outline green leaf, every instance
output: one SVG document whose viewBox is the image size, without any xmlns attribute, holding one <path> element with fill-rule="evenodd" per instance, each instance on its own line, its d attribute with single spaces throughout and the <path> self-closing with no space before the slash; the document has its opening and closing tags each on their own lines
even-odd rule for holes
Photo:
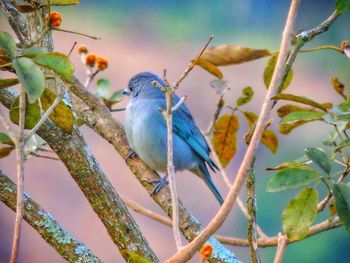
<svg viewBox="0 0 350 263">
<path fill-rule="evenodd" d="M 343 148 L 348 147 L 350 146 L 350 138 L 348 138 L 346 139 L 337 145 L 336 150 L 339 150 Z"/>
<path fill-rule="evenodd" d="M 305 167 L 305 165 L 301 163 L 293 161 L 289 162 L 285 162 L 277 166 L 273 167 L 266 168 L 266 171 L 270 171 L 281 170 L 288 168 L 294 168 Z"/>
<path fill-rule="evenodd" d="M 330 173 L 331 169 L 331 163 L 329 158 L 322 148 L 307 148 L 305 151 L 306 155 L 317 165 L 324 171 L 328 174 Z"/>
<path fill-rule="evenodd" d="M 16 78 L 11 78 L 9 79 L 0 79 L 0 89 L 5 88 L 7 88 L 15 85 L 19 83 L 19 80 Z"/>
<path fill-rule="evenodd" d="M 340 184 L 334 184 L 333 190 L 333 194 L 335 198 L 335 200 L 336 210 L 338 214 L 340 219 L 343 223 L 347 231 L 350 233 L 350 190 L 349 186 L 343 183 L 338 183 Z"/>
<path fill-rule="evenodd" d="M 49 51 L 45 48 L 39 47 L 29 47 L 31 48 L 24 49 L 22 53 L 22 56 L 30 58 L 32 58 L 38 55 L 43 54 L 47 54 L 48 52 Z"/>
<path fill-rule="evenodd" d="M 0 132 L 0 143 L 2 144 L 6 144 L 11 146 L 15 146 L 14 142 L 12 140 L 7 134 Z"/>
<path fill-rule="evenodd" d="M 308 98 L 303 96 L 299 96 L 291 94 L 285 94 L 281 93 L 276 95 L 271 99 L 276 100 L 283 100 L 292 101 L 304 104 L 321 109 L 321 110 L 326 111 L 328 108 L 329 110 L 329 104 L 321 104 L 312 100 Z"/>
<path fill-rule="evenodd" d="M 116 91 L 111 95 L 112 96 L 108 99 L 115 103 L 121 101 L 123 98 L 123 89 L 120 89 Z"/>
<path fill-rule="evenodd" d="M 110 87 L 111 85 L 109 80 L 107 79 L 100 79 L 97 81 L 97 85 L 96 94 L 97 96 L 103 98 L 107 98 L 107 100 L 110 96 Z"/>
<path fill-rule="evenodd" d="M 346 11 L 350 9 L 350 1 L 348 0 L 336 0 L 336 9 L 338 13 L 341 13 Z"/>
<path fill-rule="evenodd" d="M 41 96 L 45 88 L 45 76 L 41 70 L 31 59 L 27 58 L 17 58 L 13 60 L 13 67 L 15 68 L 17 76 L 22 86 L 25 90 L 28 96 L 29 102 L 32 103 Z"/>
<path fill-rule="evenodd" d="M 266 192 L 275 192 L 287 189 L 292 189 L 310 183 L 310 182 L 320 178 L 320 176 L 317 171 L 310 167 L 306 166 L 299 166 L 301 167 L 286 168 L 281 170 L 272 176 L 269 181 L 267 185 Z"/>
<path fill-rule="evenodd" d="M 298 240 L 304 238 L 308 233 L 310 227 L 314 221 L 317 215 L 318 193 L 315 189 L 311 188 L 305 188 L 292 199 L 284 210 L 282 214 L 282 220 L 283 230 L 286 234 L 289 240 Z"/>
<path fill-rule="evenodd" d="M 237 106 L 240 106 L 245 104 L 249 102 L 250 102 L 254 95 L 254 92 L 252 88 L 248 86 L 249 87 L 245 87 L 242 91 L 242 96 L 237 99 L 237 103 L 236 101 Z"/>
<path fill-rule="evenodd" d="M 64 80 L 69 80 L 69 76 L 70 77 L 73 75 L 74 71 L 74 66 L 67 56 L 60 53 L 54 52 L 56 53 L 45 54 L 41 54 L 34 57 L 33 60 L 35 63 L 39 65 L 50 69 L 57 73 Z"/>
<path fill-rule="evenodd" d="M 0 50 L 4 50 L 10 59 L 10 60 L 16 57 L 17 48 L 15 40 L 12 37 L 9 33 L 5 32 L 0 32 Z"/>
<path fill-rule="evenodd" d="M 40 107 L 38 101 L 35 101 L 35 103 L 30 104 L 26 96 L 26 101 L 25 122 L 25 128 L 28 129 L 32 129 L 41 118 L 40 109 Z M 13 123 L 18 124 L 19 122 L 19 97 L 17 97 L 12 104 L 10 108 L 9 114 L 10 118 Z"/>
<path fill-rule="evenodd" d="M 50 119 L 67 132 L 70 133 L 73 131 L 74 121 L 74 117 L 72 112 L 70 108 L 62 101 L 58 103 L 58 104 L 53 110 L 51 114 L 49 116 Z M 46 88 L 43 94 L 40 98 L 43 110 L 46 111 L 52 104 L 55 100 L 56 96 L 50 89 Z"/>
<path fill-rule="evenodd" d="M 0 159 L 5 157 L 9 155 L 15 148 L 11 146 L 6 146 L 8 147 L 1 147 L 0 150 Z"/>
<path fill-rule="evenodd" d="M 80 1 L 78 0 L 51 0 L 50 3 L 51 6 L 59 6 L 72 5 L 76 5 L 80 3 Z M 41 5 L 48 5 L 48 0 L 39 0 Z"/>
<path fill-rule="evenodd" d="M 213 135 L 212 139 L 211 139 L 215 150 L 221 163 L 225 168 L 236 153 L 237 147 L 237 132 L 239 128 L 239 120 L 235 114 L 224 114 L 215 122 L 214 127 Z"/>
<path fill-rule="evenodd" d="M 324 113 L 320 112 L 301 111 L 295 111 L 297 112 L 293 112 L 282 118 L 281 123 L 282 124 L 293 124 L 302 121 L 306 121 L 323 120 L 322 116 L 323 118 Z"/>
<path fill-rule="evenodd" d="M 265 68 L 263 77 L 266 88 L 268 89 L 271 81 L 272 77 L 276 64 L 278 55 L 274 55 L 269 59 L 267 67 Z M 293 76 L 293 70 L 291 69 L 288 74 L 282 86 L 282 87 L 281 91 L 285 90 L 290 84 L 292 80 Z"/>
</svg>

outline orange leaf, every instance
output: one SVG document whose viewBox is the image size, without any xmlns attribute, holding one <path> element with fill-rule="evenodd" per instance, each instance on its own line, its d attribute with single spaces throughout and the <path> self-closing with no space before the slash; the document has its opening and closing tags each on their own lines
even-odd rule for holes
<svg viewBox="0 0 350 263">
<path fill-rule="evenodd" d="M 199 58 L 196 63 L 198 65 L 209 72 L 210 73 L 220 79 L 224 78 L 222 73 L 217 67 L 206 60 L 202 58 Z"/>
<path fill-rule="evenodd" d="M 261 50 L 238 46 L 232 45 L 222 45 L 210 48 L 205 50 L 201 57 L 206 60 L 212 64 L 216 66 L 238 64 L 249 61 L 268 56 L 270 55 L 270 52 L 266 49 Z"/>
<path fill-rule="evenodd" d="M 239 120 L 235 114 L 229 115 L 231 114 L 225 114 L 220 117 L 216 122 L 214 126 L 214 130 L 212 140 L 213 145 L 216 152 L 223 167 L 226 167 L 229 162 L 234 156 L 236 152 L 237 146 L 237 132 L 239 128 Z"/>
<path fill-rule="evenodd" d="M 262 135 L 261 143 L 265 145 L 273 154 L 275 154 L 278 148 L 279 143 L 278 140 L 278 139 L 274 132 L 270 130 L 265 130 Z"/>
</svg>

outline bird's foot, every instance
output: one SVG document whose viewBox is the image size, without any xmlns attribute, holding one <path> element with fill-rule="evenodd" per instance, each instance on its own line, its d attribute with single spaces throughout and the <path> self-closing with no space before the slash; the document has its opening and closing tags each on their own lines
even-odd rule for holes
<svg viewBox="0 0 350 263">
<path fill-rule="evenodd" d="M 153 190 L 152 189 L 151 195 L 157 194 L 167 183 L 168 185 L 168 175 L 166 175 L 159 180 L 152 180 L 148 182 L 151 183 L 156 183 L 156 185 Z"/>
<path fill-rule="evenodd" d="M 126 157 L 125 160 L 125 162 L 129 161 L 127 160 L 134 157 L 137 156 L 136 152 L 134 151 L 130 151 Z"/>
</svg>

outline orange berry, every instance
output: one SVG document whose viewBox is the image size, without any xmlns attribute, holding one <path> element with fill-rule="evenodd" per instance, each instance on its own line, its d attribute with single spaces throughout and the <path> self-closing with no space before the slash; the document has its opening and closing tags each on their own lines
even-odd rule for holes
<svg viewBox="0 0 350 263">
<path fill-rule="evenodd" d="M 214 248 L 210 245 L 208 244 L 205 244 L 200 250 L 200 254 L 201 254 L 203 258 L 207 258 L 211 256 L 213 249 Z"/>
<path fill-rule="evenodd" d="M 85 60 L 85 64 L 89 66 L 90 67 L 94 67 L 96 62 L 97 57 L 96 56 L 95 54 L 89 53 L 88 55 L 87 53 Z"/>
<path fill-rule="evenodd" d="M 345 48 L 349 48 L 350 47 L 350 43 L 347 41 L 342 41 L 341 44 L 341 49 L 344 50 Z"/>
<path fill-rule="evenodd" d="M 88 50 L 86 46 L 84 45 L 80 45 L 78 49 L 78 53 L 81 55 L 82 54 L 87 54 L 88 52 Z"/>
<path fill-rule="evenodd" d="M 108 60 L 104 58 L 100 57 L 97 57 L 96 62 L 98 70 L 102 71 L 108 67 Z"/>
<path fill-rule="evenodd" d="M 58 12 L 51 12 L 50 15 L 49 24 L 50 28 L 55 28 L 60 26 L 62 21 L 62 17 L 60 13 Z"/>
</svg>

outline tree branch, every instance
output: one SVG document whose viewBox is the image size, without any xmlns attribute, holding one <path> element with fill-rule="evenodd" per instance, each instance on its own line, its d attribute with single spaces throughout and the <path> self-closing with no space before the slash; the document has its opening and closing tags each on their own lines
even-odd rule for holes
<svg viewBox="0 0 350 263">
<path fill-rule="evenodd" d="M 284 63 L 286 59 L 289 40 L 296 19 L 297 9 L 299 4 L 299 0 L 293 0 L 291 6 L 283 34 L 280 50 L 273 76 L 259 116 L 255 130 L 242 163 L 235 180 L 222 206 L 216 215 L 209 224 L 198 237 L 168 260 L 171 262 L 184 262 L 192 258 L 193 256 L 215 231 L 222 225 L 233 206 L 245 180 L 246 179 L 248 170 L 251 164 L 260 141 L 261 136 L 263 132 L 270 113 L 272 104 L 271 99 L 277 92 L 283 77 L 283 73 Z"/>
<path fill-rule="evenodd" d="M 278 244 L 276 253 L 274 261 L 274 263 L 281 263 L 286 249 L 287 247 L 287 237 L 284 235 L 280 233 L 278 235 Z"/>
<path fill-rule="evenodd" d="M 57 252 L 61 256 L 69 262 L 80 262 L 103 263 L 100 259 L 94 255 L 92 251 L 87 248 L 83 243 L 79 241 L 64 229 L 57 221 L 26 194 L 24 194 L 24 220 L 34 228 L 48 244 L 54 248 Z M 7 176 L 3 175 L 0 170 L 0 201 L 14 211 L 16 211 L 16 195 L 17 193 L 16 186 Z"/>
</svg>

